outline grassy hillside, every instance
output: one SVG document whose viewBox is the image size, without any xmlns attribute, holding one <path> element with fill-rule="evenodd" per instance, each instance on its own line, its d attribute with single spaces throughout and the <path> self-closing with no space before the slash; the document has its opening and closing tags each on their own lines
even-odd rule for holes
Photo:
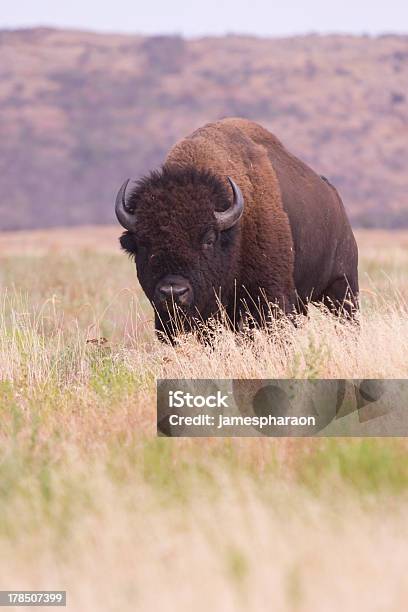
<svg viewBox="0 0 408 612">
<path fill-rule="evenodd" d="M 358 232 L 363 309 L 360 334 L 315 311 L 306 325 L 274 335 L 259 334 L 252 343 L 237 344 L 232 335 L 220 332 L 215 350 L 202 347 L 188 337 L 174 350 L 154 340 L 150 309 L 136 283 L 133 265 L 117 250 L 117 228 L 89 229 L 0 235 L 0 546 L 0 588 L 67 589 L 70 611 L 153 610 L 271 610 L 284 611 L 405 610 L 407 597 L 405 540 L 408 497 L 407 443 L 403 440 L 156 439 L 155 434 L 155 379 L 160 376 L 327 377 L 408 377 L 408 233 Z"/>
<path fill-rule="evenodd" d="M 231 115 L 257 120 L 276 133 L 292 151 L 338 185 L 354 224 L 371 227 L 408 227 L 408 94 L 408 36 L 359 37 L 345 36 L 310 36 L 282 39 L 265 39 L 234 36 L 185 40 L 178 37 L 152 37 L 113 35 L 43 29 L 0 32 L 0 173 L 1 177 L 0 228 L 9 229 L 110 222 L 114 219 L 112 203 L 118 187 L 127 176 L 135 177 L 160 164 L 168 148 L 181 137 L 208 121 Z"/>
</svg>

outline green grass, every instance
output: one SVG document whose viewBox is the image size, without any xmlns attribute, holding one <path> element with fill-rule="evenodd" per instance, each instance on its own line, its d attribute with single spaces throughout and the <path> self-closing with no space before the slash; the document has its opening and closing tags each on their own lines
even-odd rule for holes
<svg viewBox="0 0 408 612">
<path fill-rule="evenodd" d="M 326 488 L 328 484 L 342 490 L 349 488 L 355 491 L 359 496 L 368 495 L 406 494 L 408 487 L 408 448 L 404 441 L 396 439 L 388 440 L 371 438 L 351 440 L 325 440 L 309 457 L 298 457 L 299 464 L 297 472 L 298 481 L 310 490 L 317 494 Z"/>
</svg>

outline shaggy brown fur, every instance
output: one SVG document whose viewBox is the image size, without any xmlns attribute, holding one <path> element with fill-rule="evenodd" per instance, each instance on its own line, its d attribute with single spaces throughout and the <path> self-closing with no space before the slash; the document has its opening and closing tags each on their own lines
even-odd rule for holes
<svg viewBox="0 0 408 612">
<path fill-rule="evenodd" d="M 217 311 L 217 295 L 225 307 L 230 318 L 235 321 L 241 317 L 243 303 L 259 323 L 264 317 L 263 304 L 274 303 L 286 312 L 305 311 L 308 300 L 322 301 L 335 310 L 342 306 L 351 315 L 357 307 L 357 247 L 341 200 L 334 188 L 286 150 L 277 138 L 256 123 L 243 119 L 231 118 L 206 125 L 179 142 L 171 149 L 161 170 L 140 181 L 133 192 L 131 200 L 137 219 L 137 231 L 122 236 L 122 246 L 136 257 L 139 280 L 148 297 L 154 302 L 154 292 L 158 282 L 167 274 L 181 275 L 192 283 L 195 303 L 187 315 L 199 314 L 205 320 Z M 213 211 L 228 209 L 232 195 L 226 176 L 231 177 L 241 189 L 245 200 L 244 215 L 235 227 L 218 234 Z M 209 232 L 217 232 L 216 242 L 210 249 L 202 247 Z M 163 316 L 155 319 L 158 330 L 169 332 Z"/>
</svg>

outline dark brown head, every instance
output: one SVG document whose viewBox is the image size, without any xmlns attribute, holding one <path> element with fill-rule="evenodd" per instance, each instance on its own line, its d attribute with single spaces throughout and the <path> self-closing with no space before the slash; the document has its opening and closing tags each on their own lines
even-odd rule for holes
<svg viewBox="0 0 408 612">
<path fill-rule="evenodd" d="M 165 167 L 161 170 L 153 172 L 147 177 L 135 182 L 126 181 L 119 191 L 116 202 L 116 212 L 119 222 L 127 230 L 120 239 L 122 247 L 135 258 L 138 277 L 142 288 L 161 316 L 165 316 L 175 303 L 185 314 L 205 318 L 217 311 L 217 300 L 225 301 L 234 289 L 234 283 L 237 273 L 239 230 L 239 221 L 244 211 L 244 201 L 239 187 L 229 178 L 230 188 L 218 177 L 212 173 L 191 168 L 177 169 Z"/>
</svg>

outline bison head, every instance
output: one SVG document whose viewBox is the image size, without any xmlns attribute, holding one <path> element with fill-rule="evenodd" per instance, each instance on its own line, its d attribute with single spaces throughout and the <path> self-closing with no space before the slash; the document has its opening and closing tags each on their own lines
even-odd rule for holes
<svg viewBox="0 0 408 612">
<path fill-rule="evenodd" d="M 226 304 L 234 289 L 234 281 L 237 277 L 239 228 L 238 222 L 243 213 L 244 201 L 239 187 L 228 177 L 231 189 L 218 177 L 212 173 L 191 168 L 178 169 L 165 167 L 161 170 L 152 172 L 149 176 L 134 183 L 126 181 L 119 191 L 116 201 L 116 214 L 120 223 L 127 230 L 120 239 L 122 247 L 135 258 L 138 277 L 144 291 L 156 309 L 156 326 L 158 319 L 166 320 L 175 304 L 190 319 L 194 318 L 205 319 L 215 313 L 220 303 Z"/>
</svg>

